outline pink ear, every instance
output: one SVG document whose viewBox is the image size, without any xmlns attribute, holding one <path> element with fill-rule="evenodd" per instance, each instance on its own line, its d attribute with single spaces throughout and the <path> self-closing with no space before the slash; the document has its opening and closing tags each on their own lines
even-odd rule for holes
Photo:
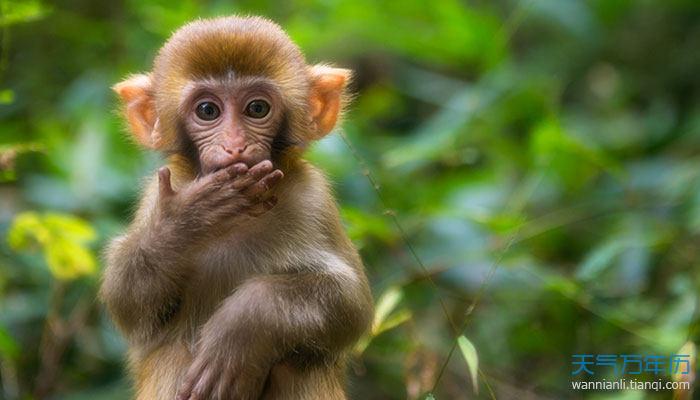
<svg viewBox="0 0 700 400">
<path fill-rule="evenodd" d="M 309 139 L 320 139 L 329 133 L 335 126 L 342 111 L 344 93 L 351 76 L 351 71 L 347 69 L 334 68 L 323 65 L 316 65 L 311 67 L 309 71 L 311 84 L 309 101 L 311 109 L 311 115 L 316 128 Z"/>
<path fill-rule="evenodd" d="M 124 111 L 125 117 L 136 140 L 140 144 L 150 148 L 155 148 L 158 136 L 156 131 L 157 123 L 151 78 L 147 75 L 141 74 L 131 76 L 125 80 L 113 86 L 113 90 L 118 94 L 124 105 Z"/>
</svg>

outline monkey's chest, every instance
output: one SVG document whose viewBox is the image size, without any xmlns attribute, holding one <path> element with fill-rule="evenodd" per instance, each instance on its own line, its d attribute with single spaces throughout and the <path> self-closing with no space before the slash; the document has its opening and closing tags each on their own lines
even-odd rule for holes
<svg viewBox="0 0 700 400">
<path fill-rule="evenodd" d="M 270 262 L 268 256 L 263 252 L 252 253 L 243 243 L 230 243 L 229 245 L 218 248 L 211 248 L 194 255 L 195 262 L 190 281 L 184 294 L 183 305 L 187 306 L 199 322 L 205 322 L 226 297 L 230 296 L 240 284 L 253 276 L 266 272 L 265 264 Z"/>
</svg>

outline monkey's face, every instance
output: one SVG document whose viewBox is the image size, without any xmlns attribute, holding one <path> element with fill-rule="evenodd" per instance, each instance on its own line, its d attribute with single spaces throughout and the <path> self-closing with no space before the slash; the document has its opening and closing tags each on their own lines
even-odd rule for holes
<svg viewBox="0 0 700 400">
<path fill-rule="evenodd" d="M 199 174 L 204 175 L 235 163 L 245 163 L 250 167 L 264 160 L 276 162 L 299 155 L 306 145 L 327 135 L 335 126 L 344 104 L 344 91 L 351 74 L 349 70 L 322 65 L 307 66 L 302 53 L 278 25 L 261 18 L 224 17 L 215 19 L 195 21 L 178 30 L 160 50 L 151 73 L 133 75 L 113 87 L 123 101 L 125 119 L 138 143 L 166 154 L 183 156 Z"/>
<path fill-rule="evenodd" d="M 272 147 L 281 127 L 284 114 L 282 97 L 273 82 L 264 78 L 252 78 L 232 79 L 193 82 L 185 88 L 178 114 L 183 118 L 182 125 L 188 140 L 193 144 L 197 151 L 202 175 L 210 173 L 235 163 L 244 163 L 250 167 L 265 159 L 271 159 Z"/>
</svg>

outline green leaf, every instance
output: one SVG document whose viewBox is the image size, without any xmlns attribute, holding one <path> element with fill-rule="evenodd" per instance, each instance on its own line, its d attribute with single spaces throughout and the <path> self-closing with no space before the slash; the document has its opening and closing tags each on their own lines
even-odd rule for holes
<svg viewBox="0 0 700 400">
<path fill-rule="evenodd" d="M 63 239 L 58 239 L 47 244 L 45 251 L 45 256 L 50 272 L 57 278 L 63 280 L 70 280 L 75 279 L 83 275 L 92 275 L 96 270 L 97 263 L 94 255 L 86 248 L 74 242 Z"/>
<path fill-rule="evenodd" d="M 2 14 L 0 17 L 0 27 L 8 26 L 13 24 L 33 21 L 41 18 L 48 14 L 50 10 L 40 2 L 36 0 L 24 0 L 20 1 L 12 0 L 0 0 L 0 7 Z"/>
<path fill-rule="evenodd" d="M 0 90 L 0 105 L 5 105 L 13 103 L 15 98 L 15 94 L 13 90 L 9 89 L 2 89 L 4 90 Z"/>
<path fill-rule="evenodd" d="M 25 249 L 31 245 L 33 241 L 41 243 L 45 243 L 49 240 L 50 234 L 47 228 L 42 225 L 39 216 L 36 212 L 24 212 L 17 215 L 13 221 L 8 232 L 8 243 L 13 250 L 21 250 Z"/>
<path fill-rule="evenodd" d="M 81 276 L 94 274 L 97 269 L 97 261 L 93 252 L 86 245 L 97 237 L 94 229 L 87 221 L 67 214 L 49 213 L 41 215 L 32 211 L 17 214 L 8 232 L 8 243 L 13 250 L 20 251 L 26 250 L 34 244 L 40 247 L 49 270 L 55 278 L 62 280 L 72 280 Z"/>
<path fill-rule="evenodd" d="M 410 310 L 406 309 L 402 309 L 392 314 L 392 312 L 400 302 L 404 295 L 402 289 L 398 287 L 392 286 L 387 289 L 379 298 L 376 305 L 374 319 L 370 332 L 363 336 L 354 347 L 354 352 L 358 355 L 362 354 L 375 336 L 394 328 L 412 318 L 412 314 Z"/>
<path fill-rule="evenodd" d="M 613 260 L 623 252 L 626 248 L 625 244 L 620 241 L 612 241 L 596 248 L 587 255 L 585 259 L 579 267 L 576 273 L 576 278 L 583 280 L 590 280 L 599 276 L 607 267 L 611 265 Z"/>
<path fill-rule="evenodd" d="M 461 352 L 464 357 L 468 367 L 473 387 L 474 393 L 478 395 L 478 355 L 476 349 L 472 343 L 462 334 L 458 339 L 458 344 Z"/>
<path fill-rule="evenodd" d="M 79 242 L 88 242 L 94 240 L 96 236 L 96 232 L 88 222 L 77 217 L 63 214 L 53 213 L 46 213 L 44 217 L 44 224 L 52 231 L 57 232 L 61 232 L 63 236 L 70 238 L 72 240 Z"/>
<path fill-rule="evenodd" d="M 431 393 L 428 393 L 425 398 L 424 400 L 435 400 L 435 396 Z"/>
<path fill-rule="evenodd" d="M 0 326 L 0 355 L 4 358 L 15 358 L 19 356 L 20 352 L 20 348 L 16 341 L 9 333 L 6 329 Z"/>
<path fill-rule="evenodd" d="M 385 218 L 380 215 L 371 214 L 355 208 L 343 207 L 341 210 L 341 214 L 347 225 L 348 234 L 352 240 L 361 240 L 369 237 L 373 237 L 385 241 L 391 240 L 392 236 L 392 231 Z"/>
<path fill-rule="evenodd" d="M 392 286 L 387 289 L 380 297 L 377 302 L 374 319 L 372 326 L 372 334 L 376 336 L 380 327 L 389 315 L 399 303 L 403 297 L 403 292 L 400 287 Z"/>
<path fill-rule="evenodd" d="M 377 328 L 373 330 L 373 335 L 378 335 L 384 332 L 394 328 L 403 323 L 411 319 L 412 315 L 411 311 L 407 309 L 402 309 L 388 316 Z"/>
</svg>

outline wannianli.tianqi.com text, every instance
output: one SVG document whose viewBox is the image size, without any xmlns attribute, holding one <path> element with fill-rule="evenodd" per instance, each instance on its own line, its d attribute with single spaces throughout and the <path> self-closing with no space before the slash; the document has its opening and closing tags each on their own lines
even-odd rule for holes
<svg viewBox="0 0 700 400">
<path fill-rule="evenodd" d="M 655 381 L 645 381 L 633 379 L 626 379 L 622 378 L 617 380 L 608 380 L 604 379 L 600 381 L 571 381 L 571 388 L 574 390 L 652 390 L 656 391 L 671 390 L 690 390 L 690 382 L 681 381 L 677 382 L 664 381 L 660 379 Z"/>
</svg>

